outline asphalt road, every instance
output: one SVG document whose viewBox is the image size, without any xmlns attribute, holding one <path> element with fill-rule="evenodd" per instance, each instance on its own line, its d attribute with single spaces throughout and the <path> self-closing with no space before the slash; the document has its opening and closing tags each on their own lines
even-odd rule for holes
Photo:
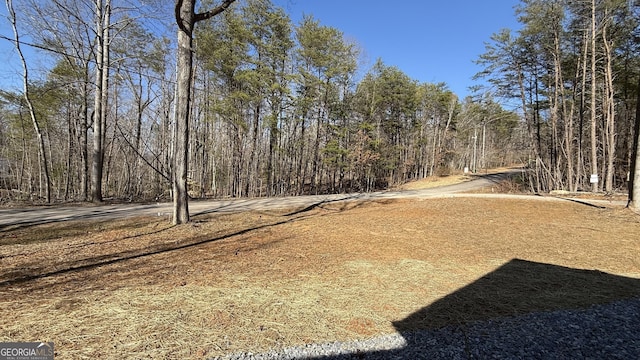
<svg viewBox="0 0 640 360">
<path fill-rule="evenodd" d="M 302 209 L 337 201 L 372 200 L 384 199 L 445 197 L 476 190 L 487 187 L 519 172 L 519 170 L 512 170 L 506 172 L 476 176 L 473 180 L 458 184 L 419 190 L 387 191 L 364 193 L 300 196 L 245 199 L 208 200 L 204 201 L 194 200 L 189 203 L 189 207 L 191 216 L 210 213 L 231 212 L 238 212 L 252 210 L 267 210 L 288 208 L 297 209 Z M 47 223 L 77 220 L 101 220 L 137 216 L 157 216 L 170 217 L 172 212 L 172 203 L 157 203 L 155 204 L 117 204 L 90 206 L 45 206 L 22 208 L 8 208 L 0 209 L 0 232 L 16 228 Z"/>
</svg>

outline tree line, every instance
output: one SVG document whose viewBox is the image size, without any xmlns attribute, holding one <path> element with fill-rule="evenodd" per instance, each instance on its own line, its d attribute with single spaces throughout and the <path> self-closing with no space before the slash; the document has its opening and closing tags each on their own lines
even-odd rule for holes
<svg viewBox="0 0 640 360">
<path fill-rule="evenodd" d="M 190 197 L 250 197 L 369 191 L 468 168 L 472 171 L 520 163 L 532 168 L 527 184 L 534 191 L 587 189 L 591 172 L 601 176 L 598 191 L 625 188 L 626 173 L 631 169 L 633 134 L 638 88 L 637 7 L 628 1 L 597 1 L 523 0 L 517 14 L 524 27 L 516 36 L 507 30 L 494 35 L 479 61 L 487 69 L 481 74 L 495 87 L 480 90 L 477 96 L 461 99 L 443 83 L 421 83 L 380 59 L 368 68 L 361 66 L 360 48 L 341 32 L 308 15 L 295 25 L 285 11 L 267 0 L 240 0 L 213 17 L 202 19 L 192 33 L 187 132 L 189 140 L 179 149 L 176 108 L 179 67 L 173 55 L 177 46 L 166 25 L 179 9 L 162 3 L 115 0 L 29 0 L 22 3 L 17 20 L 52 64 L 42 78 L 26 78 L 36 121 L 29 117 L 29 107 L 22 92 L 0 91 L 0 187 L 3 199 L 74 201 L 113 199 L 140 200 L 171 198 L 176 154 L 185 154 L 188 168 L 185 175 Z M 517 99 L 518 109 L 507 110 L 498 100 Z"/>
<path fill-rule="evenodd" d="M 517 9 L 517 16 L 524 27 L 516 34 L 506 29 L 494 35 L 485 52 L 478 61 L 486 70 L 477 76 L 487 78 L 500 96 L 517 102 L 524 117 L 532 150 L 529 158 L 531 188 L 537 191 L 547 191 L 555 189 L 605 191 L 626 190 L 632 174 L 638 134 L 634 134 L 639 102 L 640 44 L 640 2 L 624 0 L 588 0 L 574 1 L 552 0 L 522 0 Z"/>
</svg>

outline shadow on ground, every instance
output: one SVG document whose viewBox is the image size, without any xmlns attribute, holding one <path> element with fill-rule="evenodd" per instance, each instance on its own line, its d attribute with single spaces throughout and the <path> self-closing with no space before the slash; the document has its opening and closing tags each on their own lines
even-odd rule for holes
<svg viewBox="0 0 640 360">
<path fill-rule="evenodd" d="M 83 284 L 78 286 L 85 290 L 90 289 L 89 284 L 100 283 L 97 279 L 111 272 L 121 271 L 120 269 L 107 267 L 134 261 L 144 261 L 135 265 L 128 264 L 127 270 L 133 274 L 136 269 L 145 268 L 145 261 L 154 256 L 200 247 L 209 244 L 253 233 L 257 231 L 276 227 L 314 217 L 324 216 L 328 213 L 346 211 L 362 206 L 362 202 L 335 200 L 321 200 L 289 213 L 276 216 L 273 221 L 258 225 L 254 224 L 243 229 L 226 232 L 216 235 L 196 235 L 182 239 L 165 238 L 161 241 L 138 247 L 120 249 L 118 243 L 128 240 L 169 231 L 170 227 L 131 236 L 120 237 L 107 241 L 91 242 L 81 246 L 100 246 L 110 243 L 114 245 L 106 250 L 98 250 L 85 257 L 68 256 L 52 262 L 31 256 L 29 261 L 22 262 L 13 268 L 0 268 L 0 290 L 7 286 L 27 287 L 32 291 L 50 288 L 52 284 L 70 287 L 72 283 Z M 77 233 L 86 233 L 86 225 L 81 222 L 71 222 L 55 231 L 45 228 L 34 239 L 24 236 L 6 239 L 0 238 L 0 245 L 26 245 L 38 242 L 45 242 Z M 212 213 L 224 213 L 224 209 L 220 211 L 203 211 L 192 216 L 192 223 L 181 226 L 196 226 L 200 218 Z M 242 251 L 248 252 L 258 249 L 262 246 L 249 244 L 243 244 Z M 28 250 L 16 254 L 0 255 L 0 261 L 5 257 L 24 256 L 28 255 Z M 128 222 L 122 225 L 109 227 L 111 230 L 121 228 L 130 227 L 132 223 Z M 55 279 L 37 285 L 32 281 L 50 278 Z M 32 226 L 59 222 L 63 220 L 54 220 L 40 224 L 30 224 L 24 226 Z M 147 218 L 141 217 L 135 221 L 144 222 Z M 316 209 L 322 209 L 328 212 L 312 212 Z M 100 226 L 101 222 L 94 222 L 92 226 Z M 384 199 L 375 202 L 385 203 Z M 66 277 L 61 275 L 71 275 Z"/>
<path fill-rule="evenodd" d="M 398 349 L 369 352 L 358 352 L 341 355 L 322 357 L 318 359 L 473 359 L 497 358 L 506 359 L 539 358 L 551 359 L 580 358 L 612 359 L 617 358 L 640 358 L 640 280 L 597 271 L 581 270 L 554 265 L 514 259 L 472 283 L 395 323 L 395 327 L 405 340 L 405 345 Z"/>
</svg>

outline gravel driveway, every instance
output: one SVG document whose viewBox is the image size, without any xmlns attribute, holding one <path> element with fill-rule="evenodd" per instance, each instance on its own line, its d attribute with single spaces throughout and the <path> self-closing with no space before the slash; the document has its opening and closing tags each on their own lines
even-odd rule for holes
<svg viewBox="0 0 640 360">
<path fill-rule="evenodd" d="M 572 359 L 640 359 L 640 297 L 581 310 L 570 310 L 534 313 L 517 317 L 475 322 L 461 326 L 451 326 L 435 330 L 390 334 L 355 342 L 339 342 L 323 344 L 314 344 L 260 354 L 240 353 L 217 358 L 226 360 L 255 359 L 324 359 L 328 360 L 367 359 Z"/>
</svg>

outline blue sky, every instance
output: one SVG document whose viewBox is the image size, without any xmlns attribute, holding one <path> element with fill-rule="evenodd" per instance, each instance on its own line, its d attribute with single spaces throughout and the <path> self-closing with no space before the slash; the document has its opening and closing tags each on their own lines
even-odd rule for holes
<svg viewBox="0 0 640 360">
<path fill-rule="evenodd" d="M 362 48 L 362 71 L 366 72 L 380 57 L 386 65 L 396 66 L 412 78 L 421 82 L 445 82 L 449 88 L 462 98 L 469 94 L 468 87 L 475 84 L 470 78 L 480 70 L 473 62 L 484 50 L 484 43 L 490 40 L 490 36 L 503 28 L 520 29 L 513 9 L 520 0 L 395 0 L 273 0 L 275 4 L 282 7 L 290 16 L 294 23 L 298 23 L 304 14 L 312 15 L 324 25 L 334 27 L 342 31 L 347 39 L 354 41 Z M 21 70 L 18 58 L 10 42 L 0 39 L 0 87 L 20 83 Z M 6 8 L 3 4 L 0 8 L 0 35 L 12 37 L 12 30 L 6 18 Z M 43 67 L 43 60 L 35 58 L 30 50 L 29 62 L 34 71 Z M 22 40 L 30 41 L 25 35 Z"/>
<path fill-rule="evenodd" d="M 468 87 L 475 83 L 470 78 L 481 70 L 473 63 L 485 50 L 484 43 L 490 41 L 491 35 L 504 28 L 519 29 L 514 7 L 519 4 L 518 0 L 332 0 L 273 0 L 284 9 L 297 24 L 304 14 L 311 14 L 324 25 L 340 29 L 348 38 L 356 41 L 364 50 L 365 72 L 380 57 L 385 64 L 396 66 L 412 78 L 421 82 L 446 82 L 450 89 L 462 98 L 469 94 Z"/>
</svg>

